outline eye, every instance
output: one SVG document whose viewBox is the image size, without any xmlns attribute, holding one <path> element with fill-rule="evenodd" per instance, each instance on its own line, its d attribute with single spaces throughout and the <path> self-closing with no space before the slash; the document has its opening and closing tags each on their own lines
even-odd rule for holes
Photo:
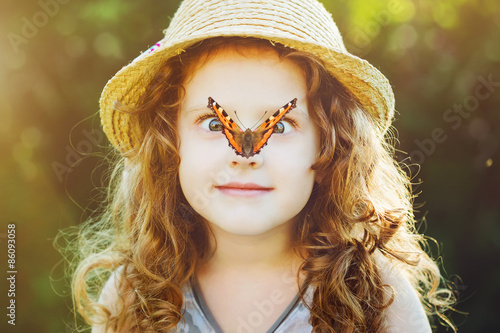
<svg viewBox="0 0 500 333">
<path fill-rule="evenodd" d="M 288 120 L 283 120 L 278 122 L 275 126 L 274 133 L 281 134 L 285 134 L 289 132 L 294 129 L 294 122 L 290 119 L 286 119 Z"/>
<path fill-rule="evenodd" d="M 213 117 L 207 117 L 207 118 L 203 120 L 200 122 L 200 126 L 204 128 L 204 129 L 208 129 L 210 131 L 222 131 L 223 129 L 223 125 L 217 118 Z"/>
<path fill-rule="evenodd" d="M 209 129 L 212 131 L 222 131 L 223 129 L 223 124 L 217 119 L 212 119 L 209 124 Z"/>
</svg>

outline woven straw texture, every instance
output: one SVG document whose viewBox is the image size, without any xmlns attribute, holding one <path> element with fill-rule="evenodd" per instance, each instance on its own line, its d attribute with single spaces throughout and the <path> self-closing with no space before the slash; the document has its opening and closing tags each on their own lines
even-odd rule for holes
<svg viewBox="0 0 500 333">
<path fill-rule="evenodd" d="M 136 104 L 160 66 L 169 58 L 177 55 L 193 44 L 204 39 L 221 36 L 255 37 L 277 42 L 294 49 L 311 53 L 322 59 L 328 71 L 350 91 L 376 119 L 381 134 L 385 133 L 391 122 L 394 111 L 394 98 L 391 86 L 385 77 L 375 68 L 366 61 L 348 53 L 344 45 L 339 31 L 331 16 L 317 0 L 185 0 L 181 4 L 165 33 L 165 37 L 156 44 L 154 48 L 144 52 L 109 80 L 102 93 L 100 101 L 100 116 L 104 131 L 113 145 L 123 153 L 138 144 L 138 137 L 131 131 L 129 115 L 114 110 L 114 102 L 118 101 L 125 105 L 132 106 Z"/>
</svg>

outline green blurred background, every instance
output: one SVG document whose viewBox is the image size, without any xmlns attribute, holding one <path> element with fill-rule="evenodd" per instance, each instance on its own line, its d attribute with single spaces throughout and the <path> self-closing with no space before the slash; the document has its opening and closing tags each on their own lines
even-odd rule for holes
<svg viewBox="0 0 500 333">
<path fill-rule="evenodd" d="M 0 332 L 73 332 L 69 287 L 62 279 L 61 257 L 52 244 L 58 230 L 79 224 L 96 205 L 92 200 L 100 197 L 97 188 L 103 184 L 105 165 L 101 166 L 108 144 L 101 132 L 97 115 L 100 91 L 115 72 L 161 38 L 179 1 L 140 1 L 118 0 L 85 1 L 55 0 L 28 1 L 0 0 L 0 142 L 1 164 L 0 232 L 2 279 L 0 294 L 0 309 L 6 309 L 8 300 L 5 280 L 7 223 L 16 223 L 17 249 L 16 327 L 7 325 L 6 310 L 1 315 Z M 452 315 L 461 332 L 499 332 L 500 296 L 500 172 L 499 139 L 500 109 L 500 2 L 496 0 L 344 0 L 324 1 L 325 7 L 332 12 L 350 51 L 369 60 L 388 77 L 395 91 L 398 112 L 395 123 L 400 139 L 398 159 L 407 163 L 420 163 L 410 167 L 419 195 L 415 202 L 418 207 L 417 216 L 421 221 L 420 230 L 437 239 L 439 246 L 432 246 L 432 252 L 441 256 L 446 275 L 455 285 L 460 295 L 459 310 L 468 313 Z"/>
</svg>

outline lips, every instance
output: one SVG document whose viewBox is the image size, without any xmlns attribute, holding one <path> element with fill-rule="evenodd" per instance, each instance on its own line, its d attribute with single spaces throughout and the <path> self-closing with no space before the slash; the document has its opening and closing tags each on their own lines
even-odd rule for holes
<svg viewBox="0 0 500 333">
<path fill-rule="evenodd" d="M 217 189 L 221 192 L 228 195 L 241 196 L 256 196 L 271 192 L 274 188 L 262 186 L 254 183 L 247 183 L 231 182 L 223 185 L 215 186 L 216 190 Z"/>
</svg>

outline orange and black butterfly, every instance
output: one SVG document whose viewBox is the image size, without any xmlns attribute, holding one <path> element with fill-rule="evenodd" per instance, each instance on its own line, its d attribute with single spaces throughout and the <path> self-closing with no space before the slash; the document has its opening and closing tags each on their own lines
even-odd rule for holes
<svg viewBox="0 0 500 333">
<path fill-rule="evenodd" d="M 267 143 L 269 139 L 274 132 L 277 124 L 289 111 L 296 107 L 297 97 L 282 107 L 261 124 L 258 128 L 252 131 L 252 129 L 248 128 L 244 131 L 232 120 L 226 112 L 216 101 L 209 97 L 208 100 L 208 106 L 216 115 L 223 126 L 222 131 L 229 143 L 229 146 L 235 150 L 236 154 L 248 158 L 257 154 L 258 154 Z"/>
</svg>

